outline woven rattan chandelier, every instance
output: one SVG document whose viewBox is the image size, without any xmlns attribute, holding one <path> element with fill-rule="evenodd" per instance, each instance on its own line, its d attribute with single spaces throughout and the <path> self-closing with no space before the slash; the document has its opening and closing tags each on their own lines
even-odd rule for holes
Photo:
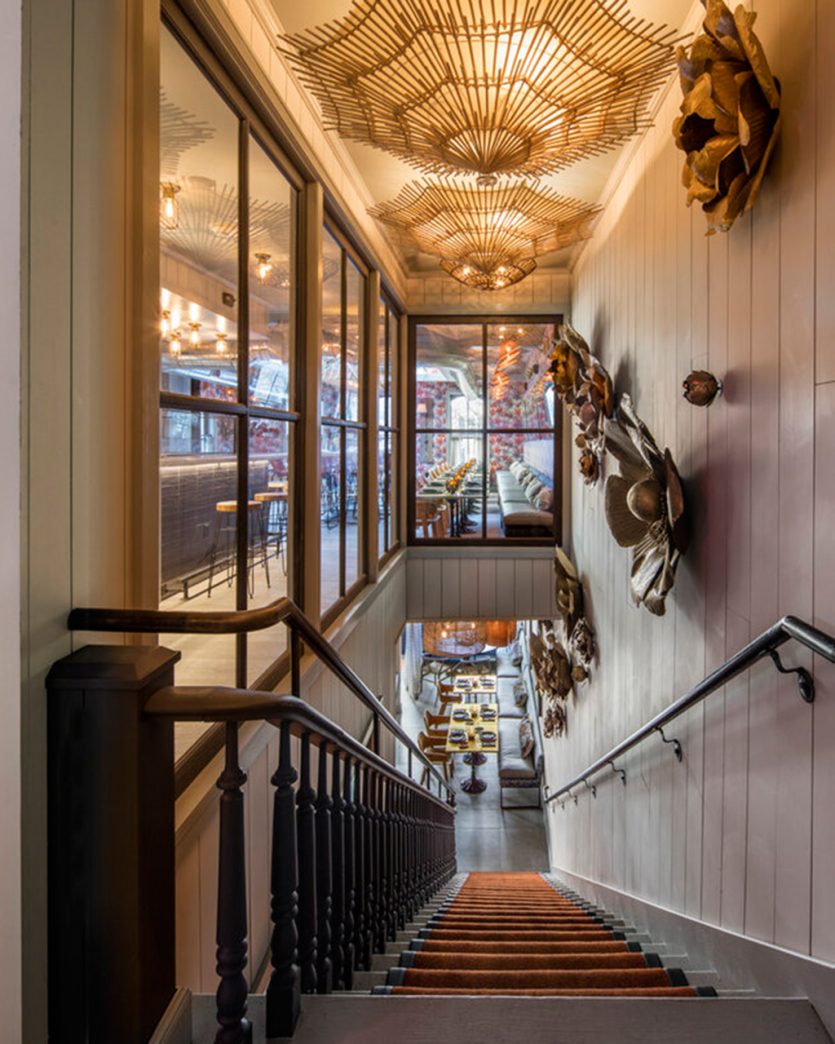
<svg viewBox="0 0 835 1044">
<path fill-rule="evenodd" d="M 475 172 L 488 181 L 499 174 L 540 176 L 617 146 L 646 126 L 651 95 L 674 67 L 673 32 L 629 15 L 626 0 L 355 0 L 346 17 L 283 38 L 280 46 L 321 105 L 326 125 L 345 138 L 381 148 L 428 173 Z"/>
<path fill-rule="evenodd" d="M 461 283 L 476 289 L 499 290 L 518 282 L 536 269 L 536 256 L 562 248 L 589 237 L 593 220 L 600 207 L 560 196 L 550 189 L 534 187 L 524 182 L 486 186 L 424 181 L 407 185 L 396 199 L 371 208 L 369 213 L 397 231 L 420 250 L 438 256 L 442 268 Z"/>
</svg>

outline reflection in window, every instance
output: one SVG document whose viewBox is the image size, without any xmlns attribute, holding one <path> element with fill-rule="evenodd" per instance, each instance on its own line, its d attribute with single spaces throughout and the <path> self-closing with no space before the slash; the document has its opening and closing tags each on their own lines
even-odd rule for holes
<svg viewBox="0 0 835 1044">
<path fill-rule="evenodd" d="M 397 407 L 397 367 L 399 352 L 399 318 L 385 296 L 379 301 L 376 379 L 376 391 L 378 434 L 377 468 L 378 530 L 378 556 L 382 558 L 397 545 L 396 484 L 392 463 L 396 461 L 398 424 Z"/>
<path fill-rule="evenodd" d="M 321 537 L 320 600 L 321 614 L 326 615 L 364 575 L 363 520 L 362 432 L 365 427 L 362 403 L 363 386 L 362 351 L 365 334 L 365 277 L 347 251 L 332 233 L 325 229 L 323 239 L 322 331 L 320 401 L 320 529 Z"/>
<path fill-rule="evenodd" d="M 548 368 L 553 324 L 510 320 L 491 323 L 415 324 L 415 350 L 414 537 L 419 540 L 452 539 L 547 538 L 555 535 L 554 450 L 557 418 Z"/>
<path fill-rule="evenodd" d="M 160 151 L 160 384 L 161 608 L 241 610 L 287 594 L 292 558 L 292 439 L 296 420 L 293 382 L 297 190 L 272 155 L 267 137 L 257 140 L 243 121 L 230 91 L 227 101 L 166 27 L 161 30 Z M 165 636 L 166 643 L 184 652 L 176 673 L 180 683 L 251 684 L 281 653 L 285 643 L 283 626 L 239 641 L 215 636 Z M 248 146 L 246 180 L 241 175 L 241 142 Z M 247 497 L 239 502 L 240 474 L 248 475 Z M 247 242 L 248 264 L 240 264 L 240 243 Z M 247 379 L 245 387 L 238 383 L 239 361 Z"/>
</svg>

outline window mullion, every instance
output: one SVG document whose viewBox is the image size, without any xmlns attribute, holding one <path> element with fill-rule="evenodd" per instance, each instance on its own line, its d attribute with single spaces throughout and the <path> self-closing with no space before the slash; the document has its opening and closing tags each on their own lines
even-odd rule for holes
<svg viewBox="0 0 835 1044">
<path fill-rule="evenodd" d="M 236 609 L 245 610 L 248 604 L 249 494 L 249 422 L 248 411 L 249 312 L 248 261 L 249 247 L 248 168 L 249 125 L 247 119 L 241 119 L 239 127 L 238 180 L 238 350 L 237 362 L 238 401 L 245 409 L 238 419 L 236 542 Z M 236 676 L 238 686 L 245 687 L 247 679 L 246 634 L 240 634 L 236 640 Z"/>
</svg>

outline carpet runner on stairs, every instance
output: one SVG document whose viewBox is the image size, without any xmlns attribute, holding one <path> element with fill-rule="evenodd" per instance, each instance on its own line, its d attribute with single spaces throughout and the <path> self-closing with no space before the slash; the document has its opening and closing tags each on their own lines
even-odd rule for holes
<svg viewBox="0 0 835 1044">
<path fill-rule="evenodd" d="M 664 968 L 658 955 L 644 953 L 639 943 L 627 941 L 624 935 L 584 907 L 559 893 L 539 873 L 471 873 L 453 899 L 436 913 L 409 950 L 401 954 L 400 966 L 389 970 L 387 985 L 374 987 L 374 994 L 488 994 L 546 996 L 602 996 L 691 997 L 716 994 L 714 990 L 691 987 L 681 969 Z"/>
</svg>

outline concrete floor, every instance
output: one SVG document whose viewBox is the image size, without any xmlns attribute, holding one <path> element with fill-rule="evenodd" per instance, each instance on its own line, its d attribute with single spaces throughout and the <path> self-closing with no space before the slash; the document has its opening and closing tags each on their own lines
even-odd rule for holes
<svg viewBox="0 0 835 1044">
<path fill-rule="evenodd" d="M 538 809 L 513 809 L 512 804 L 533 804 L 536 799 L 536 791 L 505 792 L 505 810 L 500 809 L 497 758 L 490 755 L 486 764 L 478 769 L 478 775 L 488 782 L 487 790 L 478 795 L 471 796 L 460 790 L 460 783 L 471 772 L 460 756 L 455 756 L 455 784 L 457 805 L 456 832 L 458 867 L 461 871 L 493 870 L 500 871 L 549 870 L 543 812 Z M 408 696 L 403 696 L 401 721 L 406 729 L 415 739 L 423 727 L 423 715 L 426 710 L 437 713 L 434 685 L 426 679 L 418 701 Z M 398 766 L 405 769 L 405 755 L 398 754 Z"/>
</svg>

